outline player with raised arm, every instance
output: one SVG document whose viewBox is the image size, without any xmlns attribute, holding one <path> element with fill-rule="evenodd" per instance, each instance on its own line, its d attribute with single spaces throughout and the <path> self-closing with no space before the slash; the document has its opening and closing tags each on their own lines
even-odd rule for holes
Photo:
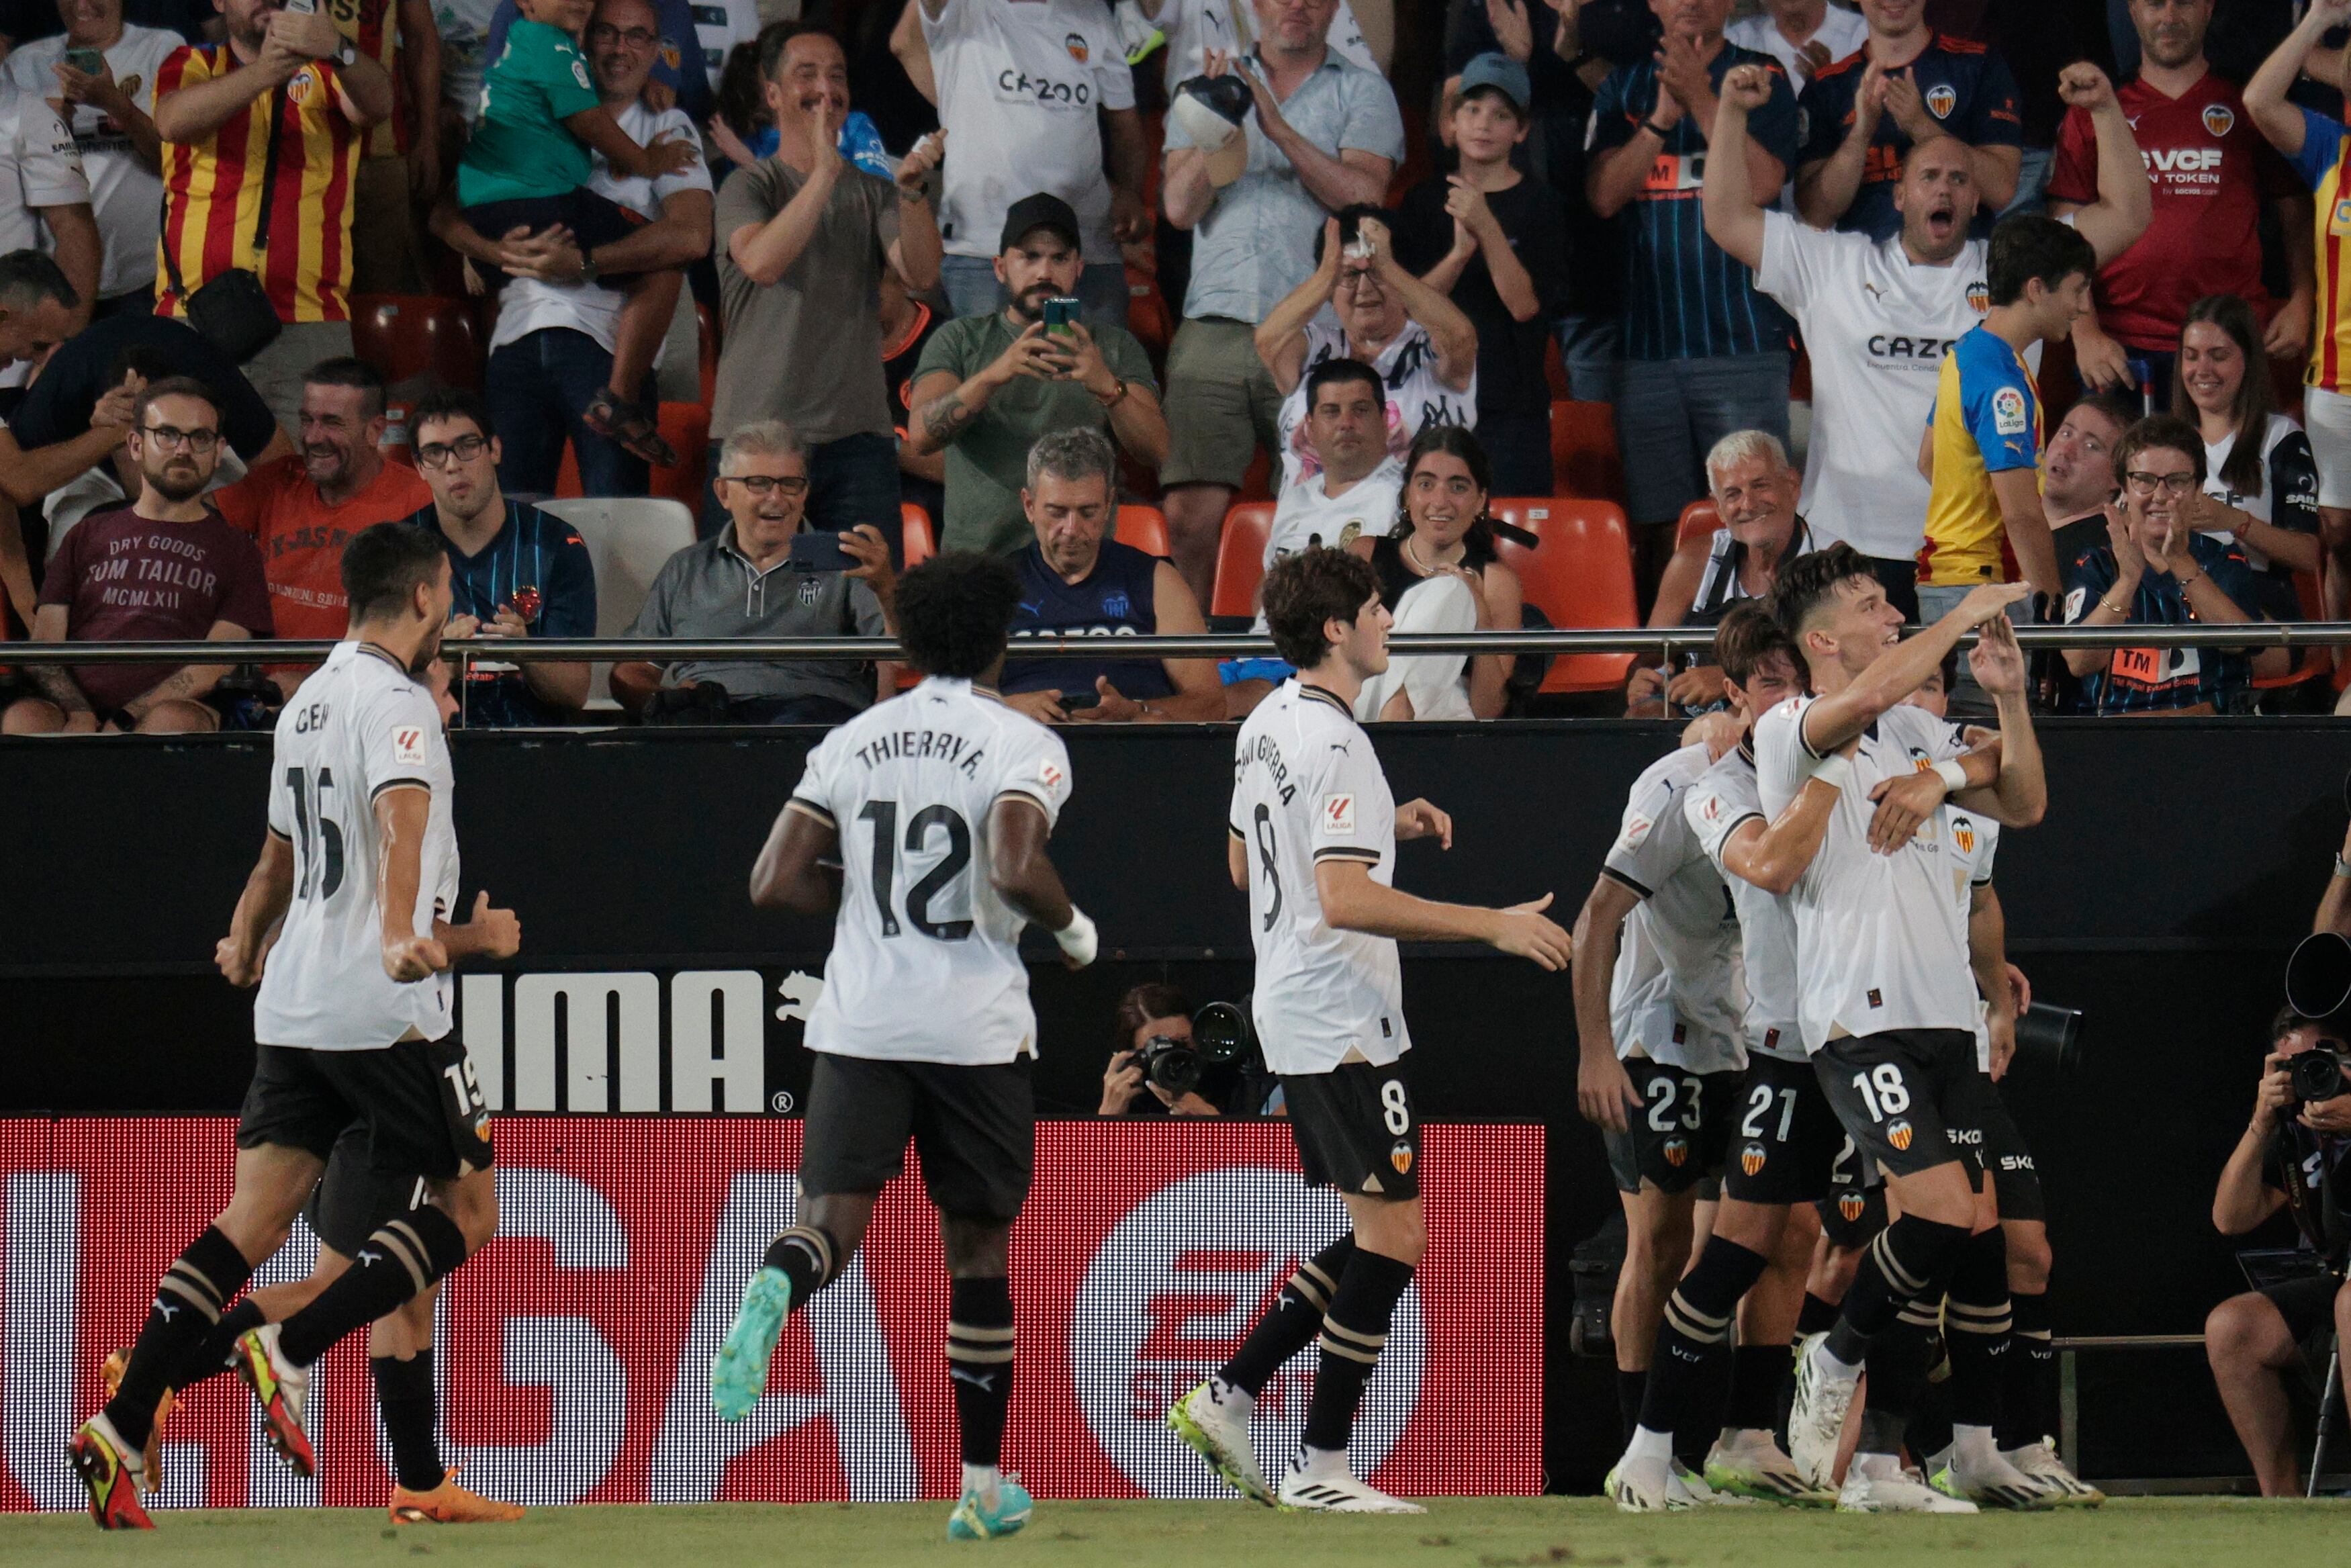
<svg viewBox="0 0 2351 1568">
<path fill-rule="evenodd" d="M 1300 672 L 1254 709 L 1238 732 L 1228 848 L 1228 874 L 1248 894 L 1257 966 L 1252 1014 L 1268 1065 L 1280 1079 L 1306 1182 L 1337 1188 L 1350 1218 L 1350 1230 L 1300 1266 L 1228 1363 L 1171 1407 L 1167 1424 L 1238 1491 L 1265 1504 L 1336 1512 L 1421 1513 L 1419 1506 L 1386 1495 L 1352 1474 L 1347 1451 L 1356 1409 L 1427 1240 L 1420 1195 L 1420 1135 L 1403 1059 L 1408 1049 L 1396 941 L 1481 942 L 1556 971 L 1570 961 L 1569 935 L 1542 915 L 1552 895 L 1503 910 L 1437 903 L 1393 888 L 1396 841 L 1433 836 L 1449 848 L 1452 820 L 1425 799 L 1397 806 L 1353 705 L 1364 683 L 1387 668 L 1389 618 L 1371 564 L 1342 550 L 1311 547 L 1277 561 L 1264 579 L 1263 610 L 1279 653 Z M 1300 1453 L 1277 1490 L 1268 1484 L 1250 1443 L 1249 1422 L 1258 1395 L 1286 1361 L 1319 1338 L 1322 1352 Z"/>
<path fill-rule="evenodd" d="M 946 1532 L 959 1541 L 1009 1535 L 1029 1521 L 1031 1496 L 998 1468 L 1016 1348 L 1008 1241 L 1032 1178 L 1034 1115 L 1031 1078 L 1038 1030 L 1018 942 L 1025 925 L 1045 927 L 1074 967 L 1094 959 L 1096 928 L 1069 898 L 1045 848 L 1072 785 L 1066 749 L 1049 728 L 1006 706 L 994 690 L 1020 592 L 1018 576 L 998 558 L 949 551 L 900 579 L 896 606 L 901 642 L 922 683 L 834 729 L 813 749 L 750 874 L 754 904 L 835 916 L 833 946 L 805 1038 L 816 1059 L 806 1113 L 798 1222 L 769 1245 L 710 1369 L 713 1403 L 723 1420 L 741 1420 L 759 1399 L 787 1314 L 842 1272 L 865 1235 L 880 1189 L 902 1170 L 910 1135 L 940 1222 L 949 1281 L 946 1354 L 961 1436 L 964 1479 Z"/>
<path fill-rule="evenodd" d="M 1714 653 L 1740 727 L 1740 744 L 1674 793 L 1680 829 L 1718 873 L 1736 909 L 1746 988 L 1743 1030 L 1747 1065 L 1716 1115 L 1730 1144 L 1721 1198 L 1708 1241 L 1686 1273 L 1687 1245 L 1675 1257 L 1634 1432 L 1604 1489 L 1627 1512 L 1684 1508 L 1699 1500 L 1672 1457 L 1675 1432 L 1706 1414 L 1696 1407 L 1708 1385 L 1698 1370 L 1714 1347 L 1729 1343 L 1735 1317 L 1740 1329 L 1728 1414 L 1704 1470 L 1707 1488 L 1781 1503 L 1818 1505 L 1834 1499 L 1801 1476 L 1771 1435 L 1793 1317 L 1771 1320 L 1750 1293 L 1778 1247 L 1792 1204 L 1825 1197 L 1843 1135 L 1810 1071 L 1797 1026 L 1794 930 L 1782 895 L 1816 853 L 1842 786 L 1844 769 L 1834 764 L 1810 779 L 1775 821 L 1764 817 L 1750 741 L 1754 716 L 1803 693 L 1798 653 L 1759 601 L 1734 605 L 1717 631 Z"/>
<path fill-rule="evenodd" d="M 1898 1216 L 1872 1243 L 1834 1326 L 1799 1359 L 1789 1445 L 1797 1466 L 1817 1487 L 1829 1481 L 1840 1435 L 1867 1351 L 1912 1303 L 1951 1300 L 1952 1354 L 1970 1387 L 1997 1386 L 1986 1375 L 2008 1332 L 2005 1256 L 1997 1225 L 1979 1228 L 1978 1183 L 1965 1119 L 1978 1011 L 1962 908 L 1951 893 L 1948 815 L 1938 806 L 1902 846 L 1886 853 L 1873 848 L 1870 800 L 1918 772 L 1933 773 L 1961 808 L 2017 827 L 2035 823 L 2045 808 L 2045 780 L 2024 692 L 2024 661 L 2001 612 L 2029 591 L 2021 585 L 1984 585 L 1917 636 L 1901 641 L 1902 620 L 1859 555 L 1842 544 L 1787 564 L 1772 595 L 1772 612 L 1802 651 L 1813 695 L 1783 704 L 1759 718 L 1753 738 L 1762 809 L 1776 813 L 1830 759 L 1844 753 L 1850 771 L 1819 852 L 1788 894 L 1796 918 L 1799 1024 L 1822 1089 L 1863 1155 L 1884 1171 Z M 1926 1367 L 1874 1364 L 1870 1406 L 1839 1506 L 1865 1511 L 1970 1508 L 1929 1489 L 1900 1463 L 1902 1427 Z M 1948 725 L 1904 704 L 1970 629 L 1979 631 L 1972 670 L 1998 707 L 2002 739 L 1996 756 L 1967 754 Z M 1999 1457 L 1988 1423 L 1959 1408 L 1952 1481 L 1970 1497 L 2014 1505 L 2037 1500 L 2041 1490 Z"/>
<path fill-rule="evenodd" d="M 311 1364 L 345 1333 L 394 1312 L 454 1270 L 496 1232 L 496 1198 L 486 1111 L 450 1019 L 451 965 L 470 956 L 510 956 L 520 940 L 515 917 L 480 902 L 469 924 L 448 924 L 459 890 L 450 758 L 433 695 L 417 673 L 436 656 L 451 609 L 450 567 L 438 536 L 400 524 L 377 524 L 346 543 L 341 567 L 352 630 L 285 708 L 276 727 L 266 841 L 216 956 L 233 984 L 260 984 L 255 1012 L 256 1063 L 240 1118 L 231 1204 L 169 1268 L 112 1397 L 71 1438 L 70 1455 L 101 1528 L 152 1528 L 136 1494 L 144 1448 L 163 1390 L 184 1381 L 252 1270 L 279 1249 L 349 1124 L 368 1125 L 371 1170 L 385 1180 L 424 1178 L 431 1201 L 369 1235 L 350 1267 L 284 1322 L 246 1332 L 233 1347 L 239 1373 L 262 1406 L 265 1438 L 303 1475 L 311 1468 L 302 1417 Z"/>
</svg>

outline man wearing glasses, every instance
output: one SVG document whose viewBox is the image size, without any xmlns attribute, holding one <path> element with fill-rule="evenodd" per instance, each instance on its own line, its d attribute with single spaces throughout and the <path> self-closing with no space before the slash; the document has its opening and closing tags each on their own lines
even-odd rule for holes
<svg viewBox="0 0 2351 1568">
<path fill-rule="evenodd" d="M 697 640 L 895 635 L 894 580 L 885 537 L 870 523 L 841 532 L 808 529 L 808 453 L 791 429 L 778 421 L 758 421 L 737 429 L 721 447 L 715 491 L 728 519 L 718 532 L 673 555 L 659 573 L 626 636 Z M 610 678 L 613 696 L 649 724 L 838 724 L 863 711 L 892 681 L 892 667 L 837 661 L 688 660 L 660 666 L 641 661 L 617 664 Z M 812 548 L 795 552 L 794 538 L 805 533 Z"/>
<path fill-rule="evenodd" d="M 566 440 L 573 445 L 583 492 L 595 497 L 643 496 L 651 478 L 646 463 L 586 426 L 583 413 L 609 382 L 622 294 L 596 281 L 598 275 L 626 275 L 680 267 L 710 254 L 712 239 L 712 185 L 706 163 L 698 159 L 680 172 L 644 180 L 615 172 L 599 154 L 592 159 L 590 189 L 647 220 L 622 238 L 584 253 L 559 231 L 483 235 L 444 198 L 432 215 L 435 235 L 479 265 L 504 268 L 511 277 L 502 291 L 484 381 L 485 398 L 500 433 L 499 477 L 507 490 L 541 496 L 554 492 Z M 653 110 L 644 93 L 661 47 L 657 18 L 647 0 L 601 0 L 586 32 L 587 54 L 600 99 L 625 133 L 643 146 L 663 139 L 700 143 L 693 120 L 683 109 Z M 651 378 L 633 401 L 649 410 L 658 403 Z"/>
<path fill-rule="evenodd" d="M 86 517 L 65 539 L 47 571 L 32 632 L 41 642 L 193 640 L 232 643 L 275 634 L 261 558 L 252 540 L 214 514 L 202 497 L 218 463 L 223 441 L 221 414 L 211 392 L 192 379 L 169 377 L 147 386 L 124 444 L 144 483 L 135 503 Z M 214 689 L 232 665 L 225 660 L 170 669 L 141 664 L 30 666 L 18 684 L 0 687 L 0 734 L 182 733 L 216 731 L 236 711 L 215 699 Z"/>
<path fill-rule="evenodd" d="M 2117 511 L 2108 513 L 2108 545 L 2093 548 L 2072 565 L 2064 609 L 2070 624 L 2096 627 L 2129 624 L 2243 624 L 2261 621 L 2261 583 L 2239 547 L 2195 531 L 2178 508 L 2200 489 L 2206 472 L 2205 450 L 2196 428 L 2168 414 L 2143 419 L 2126 432 L 2114 455 L 2115 475 L 2121 487 Z M 2070 673 L 2082 682 L 2082 711 L 2098 714 L 2161 712 L 2191 716 L 2228 711 L 2253 674 L 2283 673 L 2294 655 L 2285 648 L 2264 650 L 2251 657 L 2238 649 L 2130 647 L 2068 649 L 2063 653 Z"/>
<path fill-rule="evenodd" d="M 575 528 L 536 507 L 505 497 L 497 476 L 502 449 L 495 421 L 481 398 L 466 391 L 444 391 L 428 395 L 412 411 L 416 458 L 434 502 L 409 520 L 441 535 L 451 561 L 454 612 L 448 636 L 587 638 L 597 632 L 596 583 L 590 551 Z M 590 664 L 535 662 L 515 666 L 494 662 L 472 664 L 455 695 L 462 724 L 473 727 L 520 727 L 572 723 L 590 695 Z"/>
</svg>

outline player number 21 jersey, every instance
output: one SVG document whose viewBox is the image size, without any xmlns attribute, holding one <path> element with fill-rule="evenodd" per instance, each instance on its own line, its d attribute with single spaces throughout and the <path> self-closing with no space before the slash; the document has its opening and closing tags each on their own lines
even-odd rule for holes
<svg viewBox="0 0 2351 1568">
<path fill-rule="evenodd" d="M 967 681 L 935 676 L 835 728 L 811 751 L 789 805 L 837 830 L 842 889 L 823 991 L 809 1019 L 805 1040 L 810 1050 L 869 1059 L 973 1065 L 1003 1063 L 1036 1051 L 1036 1025 L 1018 944 L 1026 918 L 997 894 L 990 879 L 992 807 L 1007 796 L 1031 800 L 1054 824 L 1072 782 L 1066 748 L 1050 731 Z"/>
<path fill-rule="evenodd" d="M 438 1040 L 451 1027 L 451 978 L 446 971 L 415 982 L 395 982 L 383 969 L 378 891 L 381 848 L 374 811 L 376 797 L 390 789 L 419 787 L 431 792 L 413 929 L 429 937 L 434 917 L 449 918 L 458 898 L 459 862 L 452 819 L 454 776 L 440 716 L 431 693 L 395 659 L 370 643 L 341 642 L 283 710 L 275 729 L 267 819 L 270 831 L 294 847 L 294 889 L 278 939 L 268 955 L 254 1012 L 258 1043 L 332 1051 L 381 1049 L 410 1035 Z"/>
<path fill-rule="evenodd" d="M 1257 961 L 1251 1011 L 1269 1068 L 1280 1074 L 1327 1073 L 1351 1059 L 1384 1066 L 1410 1048 L 1401 1006 L 1401 977 L 1396 944 L 1390 939 L 1334 928 L 1324 920 L 1314 870 L 1325 859 L 1361 862 L 1376 883 L 1393 885 L 1395 803 L 1368 737 L 1336 696 L 1292 679 L 1253 710 L 1239 730 L 1228 829 L 1248 860 L 1250 932 Z"/>
</svg>

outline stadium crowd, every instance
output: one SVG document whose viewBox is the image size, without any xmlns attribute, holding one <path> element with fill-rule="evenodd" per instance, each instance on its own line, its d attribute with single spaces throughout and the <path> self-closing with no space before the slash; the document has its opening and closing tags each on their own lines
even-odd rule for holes
<svg viewBox="0 0 2351 1568">
<path fill-rule="evenodd" d="M 2106 627 L 2341 618 L 2351 604 L 2351 293 L 2341 274 L 2345 5 L 2185 0 L 2028 9 L 1941 0 L 1452 0 L 1437 22 L 1378 0 L 907 0 L 906 5 L 371 0 L 346 7 L 24 0 L 0 17 L 0 263 L 2 632 L 49 640 L 328 638 L 341 633 L 340 547 L 371 523 L 409 517 L 444 535 L 475 636 L 827 634 L 886 630 L 893 574 L 941 548 L 1014 557 L 1029 587 L 1016 634 L 1179 632 L 1249 624 L 1265 568 L 1314 540 L 1365 555 L 1402 631 L 1712 624 L 1803 550 L 1850 543 L 1911 619 L 1930 621 L 1983 582 L 2029 582 L 2016 619 Z M 839 722 L 893 688 L 899 671 L 743 663 L 474 668 L 464 723 Z M 1715 668 L 1593 656 L 1409 660 L 1360 699 L 1363 718 L 1488 718 L 1532 711 L 1694 713 L 1722 702 Z M 2341 685 L 2332 653 L 2145 647 L 2042 655 L 2035 705 L 2076 713 L 2318 711 Z M 0 695 L 7 733 L 201 729 L 265 724 L 300 666 L 25 670 Z M 1239 718 L 1287 672 L 1277 661 L 1112 661 L 1014 670 L 1020 706 L 1053 722 Z M 1963 670 L 1958 710 L 1989 711 Z"/>
</svg>

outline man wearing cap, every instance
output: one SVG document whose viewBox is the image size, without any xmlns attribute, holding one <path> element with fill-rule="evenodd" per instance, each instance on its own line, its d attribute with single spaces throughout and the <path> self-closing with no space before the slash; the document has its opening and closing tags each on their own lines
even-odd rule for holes
<svg viewBox="0 0 2351 1568">
<path fill-rule="evenodd" d="M 1224 512 L 1249 468 L 1254 446 L 1276 449 L 1280 392 L 1254 349 L 1254 328 L 1314 270 L 1312 246 L 1325 217 L 1353 204 L 1380 204 L 1405 143 L 1396 99 L 1385 79 L 1332 53 L 1325 41 L 1337 0 L 1252 0 L 1258 42 L 1239 57 L 1211 52 L 1206 76 L 1182 83 L 1170 102 L 1162 202 L 1171 225 L 1195 233 L 1191 277 L 1167 368 L 1169 423 L 1178 432 L 1161 476 L 1176 565 L 1204 602 L 1209 594 Z"/>
<path fill-rule="evenodd" d="M 1049 332 L 1042 320 L 1047 299 L 1072 295 L 1084 267 L 1080 223 L 1068 202 L 1041 192 L 1014 203 L 1007 214 L 993 271 L 1008 301 L 1000 310 L 956 319 L 939 330 L 923 350 L 909 392 L 908 452 L 946 454 L 946 514 L 940 538 L 942 548 L 1011 554 L 1030 543 L 1032 530 L 1020 503 L 1029 451 L 1042 435 L 1081 427 L 1104 430 L 1128 456 L 1156 473 L 1168 453 L 1169 431 L 1144 348 L 1123 326 L 1084 317 Z"/>
</svg>

